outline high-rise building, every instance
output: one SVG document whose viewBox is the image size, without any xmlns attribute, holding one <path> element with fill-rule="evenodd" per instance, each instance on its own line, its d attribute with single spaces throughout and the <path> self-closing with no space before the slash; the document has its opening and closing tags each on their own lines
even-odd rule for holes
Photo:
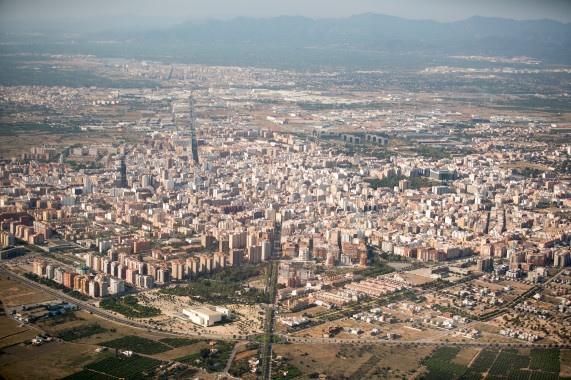
<svg viewBox="0 0 571 380">
<path fill-rule="evenodd" d="M 112 294 L 121 294 L 125 292 L 125 281 L 119 279 L 113 278 L 110 279 L 109 292 Z"/>
<path fill-rule="evenodd" d="M 120 166 L 120 172 L 121 188 L 126 188 L 128 187 L 127 182 L 127 172 L 126 167 L 125 158 L 124 155 L 121 159 Z"/>
<path fill-rule="evenodd" d="M 181 280 L 184 278 L 185 270 L 184 272 L 185 262 L 181 260 L 174 260 L 172 261 L 171 262 L 171 272 L 172 278 L 177 280 Z"/>
<path fill-rule="evenodd" d="M 262 246 L 252 246 L 248 248 L 248 259 L 251 264 L 256 264 L 261 262 L 262 260 Z"/>
</svg>

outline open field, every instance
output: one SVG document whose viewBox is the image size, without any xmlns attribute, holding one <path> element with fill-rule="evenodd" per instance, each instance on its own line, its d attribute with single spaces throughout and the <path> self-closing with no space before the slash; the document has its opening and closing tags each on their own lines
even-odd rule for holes
<svg viewBox="0 0 571 380">
<path fill-rule="evenodd" d="M 6 305 L 11 307 L 19 305 L 28 304 L 52 300 L 53 296 L 43 293 L 27 286 L 16 281 L 7 279 L 6 277 L 0 276 L 0 298 Z"/>
<path fill-rule="evenodd" d="M 38 331 L 31 329 L 26 326 L 21 328 L 19 323 L 5 316 L 3 311 L 0 316 L 0 349 L 17 344 L 24 341 L 32 339 L 38 334 Z"/>
<path fill-rule="evenodd" d="M 22 345 L 18 345 L 3 349 L 0 358 L 0 375 L 7 379 L 53 379 L 63 377 L 80 370 L 85 362 L 91 359 L 91 355 L 94 347 L 81 345 L 56 342 L 52 342 L 38 347 L 26 347 Z"/>
<path fill-rule="evenodd" d="M 474 348 L 465 348 L 460 351 L 456 356 L 456 357 L 451 360 L 451 362 L 458 364 L 467 366 L 471 363 L 481 350 L 482 349 Z"/>
<path fill-rule="evenodd" d="M 430 353 L 432 349 L 425 347 L 408 348 L 368 345 L 312 344 L 281 344 L 273 346 L 275 354 L 291 359 L 291 363 L 305 374 L 304 379 L 309 374 L 314 372 L 323 373 L 331 376 L 338 375 L 346 376 L 350 379 L 358 379 L 370 377 L 377 378 L 395 378 L 399 377 L 414 378 L 418 367 L 418 361 Z"/>
</svg>

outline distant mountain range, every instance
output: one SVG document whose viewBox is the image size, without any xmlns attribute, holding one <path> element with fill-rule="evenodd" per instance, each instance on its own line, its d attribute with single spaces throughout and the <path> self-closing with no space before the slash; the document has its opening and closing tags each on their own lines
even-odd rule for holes
<svg viewBox="0 0 571 380">
<path fill-rule="evenodd" d="M 368 13 L 345 18 L 329 19 L 315 19 L 293 16 L 285 16 L 261 19 L 240 17 L 227 21 L 211 21 L 190 22 L 158 28 L 158 23 L 147 22 L 146 30 L 130 16 L 123 25 L 117 16 L 111 26 L 109 22 L 104 24 L 105 31 L 97 31 L 94 25 L 87 26 L 82 37 L 90 39 L 111 39 L 126 42 L 161 44 L 165 43 L 198 44 L 228 44 L 249 46 L 262 45 L 282 45 L 290 47 L 333 49 L 337 48 L 388 53 L 409 53 L 459 55 L 513 56 L 527 56 L 554 63 L 571 64 L 571 25 L 549 20 L 520 21 L 498 18 L 474 17 L 461 21 L 444 23 L 426 20 L 412 20 L 377 14 Z M 59 29 L 65 29 L 65 23 L 60 22 Z M 128 29 L 126 24 L 133 27 Z"/>
<path fill-rule="evenodd" d="M 571 25 L 549 20 L 519 21 L 499 18 L 473 17 L 466 20 L 446 23 L 424 20 L 411 20 L 385 15 L 368 13 L 360 15 L 337 19 L 312 19 L 303 17 L 285 16 L 264 19 L 238 18 L 228 21 L 189 22 L 163 30 L 129 33 L 122 36 L 137 41 L 207 43 L 264 44 L 284 44 L 305 47 L 338 47 L 395 53 L 418 52 L 441 53 L 459 55 L 474 55 L 525 56 L 571 64 Z"/>
</svg>

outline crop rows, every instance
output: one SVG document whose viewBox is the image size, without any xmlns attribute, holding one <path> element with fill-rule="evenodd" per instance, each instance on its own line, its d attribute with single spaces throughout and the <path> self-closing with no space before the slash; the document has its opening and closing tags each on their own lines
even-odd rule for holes
<svg viewBox="0 0 571 380">
<path fill-rule="evenodd" d="M 467 372 L 468 368 L 466 366 L 446 361 L 439 360 L 439 359 L 430 358 L 426 360 L 425 359 L 424 364 L 431 368 L 436 368 L 448 372 L 459 375 L 463 375 Z"/>
<path fill-rule="evenodd" d="M 90 370 L 84 369 L 83 371 L 77 372 L 62 379 L 63 380 L 116 380 L 116 378 L 114 377 L 108 376 L 101 373 L 92 371 Z"/>
<path fill-rule="evenodd" d="M 557 373 L 553 373 L 536 371 L 532 371 L 531 373 L 530 380 L 556 380 L 560 379 Z"/>
<path fill-rule="evenodd" d="M 120 338 L 107 342 L 101 343 L 102 346 L 133 351 L 138 353 L 150 355 L 154 355 L 160 353 L 171 350 L 172 348 L 160 342 L 154 341 L 149 339 L 143 338 L 136 336 L 128 336 Z"/>
<path fill-rule="evenodd" d="M 460 352 L 461 348 L 459 347 L 441 347 L 436 350 L 431 356 L 432 357 L 430 358 L 437 359 L 444 361 L 449 361 L 455 358 L 458 353 Z"/>
<path fill-rule="evenodd" d="M 509 372 L 509 379 L 518 380 L 529 380 L 530 376 L 530 371 L 523 370 L 519 369 L 514 369 Z"/>
<path fill-rule="evenodd" d="M 523 368 L 527 368 L 529 364 L 529 357 L 519 355 L 509 352 L 502 351 L 498 356 L 495 361 L 492 365 L 489 370 L 489 374 L 494 375 L 507 375 L 512 370 L 518 370 Z"/>
<path fill-rule="evenodd" d="M 431 367 L 426 375 L 424 375 L 423 380 L 451 380 L 454 376 L 453 374 L 449 372 L 443 371 L 437 368 Z"/>
<path fill-rule="evenodd" d="M 98 362 L 87 365 L 85 368 L 110 375 L 122 378 L 128 377 L 156 367 L 164 363 L 160 360 L 134 355 L 130 357 L 120 357 L 112 356 Z"/>
<path fill-rule="evenodd" d="M 481 351 L 472 364 L 470 368 L 476 372 L 486 372 L 490 368 L 494 361 L 499 351 L 493 350 L 487 350 L 485 349 Z"/>
<path fill-rule="evenodd" d="M 196 339 L 174 338 L 163 338 L 158 341 L 166 344 L 172 347 L 177 348 L 186 346 L 194 344 L 198 342 L 200 342 L 200 340 Z"/>
<path fill-rule="evenodd" d="M 547 350 L 535 349 L 531 349 L 531 361 L 529 367 L 531 369 L 537 369 L 548 372 L 559 372 L 560 365 L 559 360 L 560 351 L 556 349 Z"/>
</svg>

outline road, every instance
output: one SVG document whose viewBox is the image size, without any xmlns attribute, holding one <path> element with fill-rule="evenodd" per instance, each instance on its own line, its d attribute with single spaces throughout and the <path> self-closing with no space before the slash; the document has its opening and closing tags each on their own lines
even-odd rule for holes
<svg viewBox="0 0 571 380">
<path fill-rule="evenodd" d="M 264 340 L 269 347 L 263 350 L 264 355 L 262 359 L 264 371 L 261 376 L 267 379 L 271 378 L 271 354 L 272 348 L 271 339 L 272 335 L 278 336 L 289 342 L 307 343 L 366 344 L 377 344 L 397 346 L 410 345 L 434 347 L 447 346 L 457 346 L 487 348 L 507 347 L 552 348 L 571 348 L 571 344 L 557 344 L 547 345 L 524 342 L 501 343 L 472 341 L 452 342 L 427 340 L 419 341 L 368 339 L 307 338 L 290 336 L 285 334 L 273 334 L 274 313 L 276 296 L 275 287 L 277 278 L 276 273 L 272 273 L 270 288 L 274 290 L 272 303 L 268 305 L 270 313 L 267 313 L 266 325 L 270 323 L 269 336 Z M 87 302 L 78 300 L 58 290 L 42 285 L 9 270 L 4 265 L 0 264 L 0 273 L 28 286 L 63 300 L 81 309 L 111 321 L 135 328 L 160 332 L 172 335 L 189 336 L 217 339 L 234 340 L 241 340 L 245 342 L 235 345 L 224 370 L 216 375 L 217 380 L 229 377 L 228 372 L 237 350 L 251 340 L 252 336 L 228 335 L 205 333 L 198 333 L 176 330 L 167 332 L 159 330 L 156 326 L 124 317 L 102 309 Z M 272 266 L 277 259 L 277 254 L 270 262 Z M 544 286 L 560 275 L 561 272 L 549 280 Z M 272 271 L 277 271 L 277 265 Z"/>
<path fill-rule="evenodd" d="M 234 359 L 236 353 L 241 347 L 245 346 L 251 342 L 241 342 L 243 343 L 236 344 L 233 349 L 230 355 L 225 368 L 224 370 L 216 375 L 216 379 L 224 379 L 228 377 L 234 378 L 228 374 L 228 370 L 229 370 Z"/>
<path fill-rule="evenodd" d="M 557 348 L 564 349 L 571 348 L 571 344 L 555 344 L 551 345 L 530 343 L 526 342 L 513 342 L 509 343 L 487 342 L 470 341 L 456 342 L 434 341 L 419 340 L 413 341 L 398 340 L 362 339 L 347 339 L 325 338 L 309 338 L 295 337 L 279 334 L 275 334 L 290 342 L 319 343 L 330 343 L 353 344 L 353 343 L 368 344 L 395 345 L 394 346 L 406 345 L 429 346 L 437 347 L 440 346 L 458 346 L 481 347 L 511 347 L 548 348 Z"/>
<path fill-rule="evenodd" d="M 271 379 L 271 367 L 272 345 L 272 340 L 275 317 L 275 304 L 277 296 L 277 272 L 279 268 L 278 261 L 272 260 L 271 263 L 272 270 L 270 280 L 270 297 L 272 297 L 271 302 L 268 306 L 266 315 L 265 328 L 265 333 L 262 348 L 262 368 L 261 366 L 262 373 L 261 375 L 262 379 Z"/>
<path fill-rule="evenodd" d="M 0 264 L 0 273 L 28 286 L 37 290 L 44 292 L 64 301 L 81 309 L 111 321 L 132 327 L 166 333 L 173 335 L 191 336 L 215 339 L 238 340 L 249 340 L 250 336 L 216 334 L 208 333 L 196 333 L 177 330 L 166 332 L 159 330 L 157 327 L 144 322 L 133 320 L 105 310 L 90 304 L 89 302 L 82 301 L 72 297 L 58 290 L 50 288 L 41 284 L 35 282 L 25 277 L 11 271 L 4 266 Z"/>
</svg>

